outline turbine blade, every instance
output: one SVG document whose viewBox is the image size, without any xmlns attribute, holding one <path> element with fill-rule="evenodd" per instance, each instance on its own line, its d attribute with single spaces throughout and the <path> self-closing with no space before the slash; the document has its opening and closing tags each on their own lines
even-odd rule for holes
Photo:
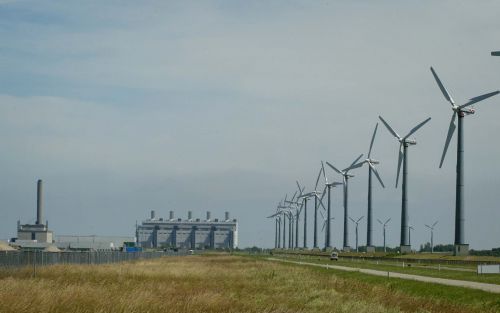
<svg viewBox="0 0 500 313">
<path fill-rule="evenodd" d="M 342 172 L 340 171 L 327 161 L 326 160 L 326 164 L 332 168 L 333 170 L 342 175 Z"/>
<path fill-rule="evenodd" d="M 364 163 L 365 165 L 366 161 L 361 161 L 363 162 L 360 162 L 356 164 L 355 164 L 347 169 L 345 170 L 349 171 L 356 168 L 362 167 Z"/>
<path fill-rule="evenodd" d="M 495 91 L 493 92 L 492 92 L 485 94 L 472 98 L 466 103 L 460 106 L 459 105 L 459 109 L 462 109 L 473 104 L 481 101 L 498 94 L 500 91 Z"/>
<path fill-rule="evenodd" d="M 318 186 L 319 180 L 321 176 L 322 171 L 320 167 L 320 170 L 318 174 L 314 190 L 316 191 Z"/>
<path fill-rule="evenodd" d="M 383 123 L 391 134 L 399 140 L 400 139 L 402 138 L 389 126 L 389 125 L 380 115 L 379 118 Z"/>
<path fill-rule="evenodd" d="M 324 167 L 324 163 L 322 160 L 321 163 L 323 174 L 325 181 L 325 185 L 328 184 L 328 181 Z"/>
<path fill-rule="evenodd" d="M 364 155 L 362 154 L 358 156 L 359 157 L 355 159 L 350 166 L 342 170 L 346 173 L 350 170 L 352 169 L 361 167 L 364 163 L 364 161 L 356 164 L 357 161 Z"/>
<path fill-rule="evenodd" d="M 300 192 L 299 197 L 302 195 L 301 187 L 298 181 L 296 181 L 297 186 Z"/>
<path fill-rule="evenodd" d="M 361 216 L 357 221 L 358 224 L 359 222 L 360 221 L 365 217 L 363 216 Z"/>
<path fill-rule="evenodd" d="M 368 163 L 370 167 L 380 183 L 383 188 L 385 188 L 385 186 L 380 176 L 379 175 L 379 174 L 375 167 L 370 163 Z"/>
<path fill-rule="evenodd" d="M 438 221 L 437 221 L 431 226 L 433 227 L 437 225 L 438 223 Z"/>
<path fill-rule="evenodd" d="M 387 224 L 391 219 L 390 217 L 386 222 L 385 224 Z"/>
<path fill-rule="evenodd" d="M 352 163 L 350 167 L 351 167 L 359 161 L 359 160 L 363 155 L 364 154 L 360 154 L 358 157 L 358 158 L 355 159 Z"/>
<path fill-rule="evenodd" d="M 321 216 L 324 220 L 325 218 L 325 217 L 322 211 L 320 211 Z"/>
<path fill-rule="evenodd" d="M 378 126 L 378 123 L 377 123 L 374 130 L 371 141 L 368 154 L 367 158 L 370 159 L 372 149 L 373 145 L 377 130 Z"/>
<path fill-rule="evenodd" d="M 348 218 L 353 222 L 356 223 L 356 221 L 349 216 Z"/>
<path fill-rule="evenodd" d="M 379 219 L 376 220 L 381 224 L 383 224 L 383 222 Z"/>
<path fill-rule="evenodd" d="M 500 56 L 500 51 L 492 51 L 491 54 L 493 56 Z"/>
<path fill-rule="evenodd" d="M 327 186 L 325 185 L 321 198 L 319 200 L 320 204 L 323 208 L 325 210 L 326 212 L 326 210 L 325 206 L 324 206 L 322 201 L 324 197 L 325 193 L 326 195 L 326 190 Z"/>
<path fill-rule="evenodd" d="M 322 230 L 321 231 L 323 232 L 325 228 L 326 224 L 326 219 L 323 223 Z"/>
<path fill-rule="evenodd" d="M 455 124 L 456 112 L 453 112 L 449 127 L 448 132 L 445 143 L 441 159 L 439 167 L 440 168 L 442 167 L 447 151 L 448 148 L 454 133 L 456 126 Z"/>
<path fill-rule="evenodd" d="M 292 198 L 291 198 L 290 202 L 293 202 L 297 193 L 297 191 L 294 192 L 296 193 L 294 193 Z"/>
<path fill-rule="evenodd" d="M 451 104 L 453 107 L 454 105 L 454 101 L 451 96 L 446 89 L 440 80 L 438 76 L 434 70 L 432 66 L 431 69 L 430 67 L 431 71 L 436 81 L 444 96 Z"/>
<path fill-rule="evenodd" d="M 402 138 L 405 139 L 406 139 L 414 133 L 420 128 L 424 125 L 430 120 L 431 120 L 431 117 L 428 118 L 422 122 L 420 123 L 416 126 L 404 137 Z"/>
<path fill-rule="evenodd" d="M 400 174 L 401 163 L 402 163 L 404 157 L 403 148 L 403 143 L 400 143 L 400 146 L 398 160 L 398 166 L 397 170 L 396 183 L 395 187 L 397 188 Z"/>
</svg>

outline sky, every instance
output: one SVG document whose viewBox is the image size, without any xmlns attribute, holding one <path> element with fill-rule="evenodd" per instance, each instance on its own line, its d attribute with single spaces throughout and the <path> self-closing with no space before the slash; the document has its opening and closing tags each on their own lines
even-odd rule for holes
<svg viewBox="0 0 500 313">
<path fill-rule="evenodd" d="M 360 154 L 367 154 L 372 132 L 381 114 L 401 135 L 429 116 L 433 119 L 414 135 L 418 145 L 409 148 L 408 204 L 414 249 L 431 237 L 424 225 L 439 220 L 434 236 L 436 243 L 452 243 L 454 231 L 456 136 L 452 141 L 442 170 L 438 166 L 452 111 L 435 82 L 429 69 L 432 65 L 458 104 L 472 97 L 500 89 L 500 57 L 490 57 L 490 51 L 500 50 L 500 4 L 496 1 L 172 1 L 0 1 L 0 173 L 0 239 L 16 236 L 16 222 L 34 223 L 36 215 L 36 179 L 44 179 L 45 216 L 56 235 L 133 235 L 135 222 L 147 218 L 152 209 L 165 218 L 170 210 L 184 219 L 190 209 L 195 217 L 204 218 L 207 210 L 220 219 L 226 210 L 239 221 L 239 246 L 274 246 L 274 221 L 265 217 L 274 213 L 281 198 L 296 191 L 295 180 L 313 190 L 321 159 L 343 169 Z M 498 137 L 500 130 L 500 95 L 475 105 L 476 114 L 465 117 L 465 238 L 474 250 L 500 246 L 500 171 Z M 394 189 L 397 164 L 398 143 L 380 123 L 372 154 L 387 188 L 374 184 L 374 218 L 392 219 L 388 227 L 388 245 L 399 245 L 401 188 Z M 367 167 L 355 170 L 349 186 L 349 210 L 353 218 L 367 214 Z M 335 247 L 342 247 L 342 194 L 340 188 L 333 190 L 332 240 Z M 382 245 L 382 229 L 375 224 L 374 244 Z M 366 218 L 360 225 L 360 245 L 366 242 Z M 328 180 L 340 180 L 339 175 L 327 168 Z M 308 238 L 312 241 L 312 216 L 310 212 Z M 351 224 L 351 246 L 354 242 L 354 228 Z"/>
</svg>

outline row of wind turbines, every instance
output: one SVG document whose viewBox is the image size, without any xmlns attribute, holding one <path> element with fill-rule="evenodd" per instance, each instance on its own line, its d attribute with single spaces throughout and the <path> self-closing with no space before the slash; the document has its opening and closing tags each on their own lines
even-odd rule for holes
<svg viewBox="0 0 500 313">
<path fill-rule="evenodd" d="M 359 155 L 350 165 L 341 170 L 329 162 L 321 161 L 321 167 L 318 174 L 314 190 L 305 193 L 305 187 L 296 182 L 298 189 L 291 199 L 284 198 L 278 205 L 275 213 L 267 217 L 275 219 L 275 248 L 281 248 L 281 237 L 282 235 L 282 247 L 286 249 L 286 228 L 288 218 L 288 248 L 299 248 L 299 223 L 300 217 L 303 211 L 303 248 L 307 248 L 307 204 L 310 199 L 314 197 L 313 248 L 318 248 L 318 208 L 323 218 L 323 231 L 326 227 L 324 249 L 331 249 L 331 188 L 343 185 L 343 205 L 344 209 L 343 222 L 343 251 L 350 251 L 349 236 L 349 218 L 356 226 L 356 250 L 358 250 L 358 226 L 364 216 L 355 220 L 349 215 L 348 202 L 349 197 L 348 188 L 349 180 L 355 176 L 349 173 L 365 165 L 368 167 L 368 185 L 366 251 L 374 253 L 373 236 L 372 175 L 376 177 L 381 186 L 386 188 L 375 166 L 380 163 L 371 154 L 378 127 L 378 122 L 374 129 L 366 159 L 362 160 L 363 154 Z M 454 255 L 468 255 L 469 247 L 465 240 L 464 230 L 465 226 L 464 189 L 464 159 L 463 120 L 465 116 L 474 114 L 475 110 L 472 105 L 496 95 L 500 92 L 496 91 L 474 97 L 458 106 L 439 78 L 435 70 L 431 67 L 431 72 L 445 99 L 451 104 L 452 114 L 439 166 L 441 169 L 450 143 L 456 129 L 457 133 L 456 193 L 455 217 Z M 412 228 L 409 224 L 407 194 L 409 147 L 417 144 L 416 139 L 409 138 L 432 119 L 429 117 L 415 126 L 404 136 L 400 136 L 383 117 L 378 116 L 391 135 L 399 142 L 399 152 L 395 187 L 398 187 L 399 179 L 402 165 L 403 169 L 401 187 L 402 191 L 401 214 L 400 253 L 407 253 L 411 251 L 410 238 Z M 342 182 L 329 181 L 325 169 L 324 162 L 328 165 L 332 170 L 342 176 Z M 384 222 L 377 220 L 383 226 L 384 242 L 384 251 L 386 247 L 385 229 L 390 219 Z M 433 233 L 437 220 L 432 226 L 426 225 L 431 231 L 431 248 L 433 244 Z M 322 175 L 324 179 L 324 189 L 317 190 Z M 491 56 L 500 56 L 500 51 L 491 52 Z M 325 194 L 327 195 L 327 207 L 324 206 L 323 201 Z M 322 211 L 327 211 L 325 217 Z"/>
</svg>

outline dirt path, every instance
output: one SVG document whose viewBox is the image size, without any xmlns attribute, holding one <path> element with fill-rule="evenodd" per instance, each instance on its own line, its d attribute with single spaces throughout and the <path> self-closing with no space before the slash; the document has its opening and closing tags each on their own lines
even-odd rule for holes
<svg viewBox="0 0 500 313">
<path fill-rule="evenodd" d="M 321 267 L 353 272 L 358 272 L 372 275 L 411 280 L 440 284 L 444 285 L 462 287 L 481 290 L 494 293 L 500 293 L 500 285 L 468 281 L 457 280 L 415 275 L 392 272 L 376 270 L 342 266 L 335 265 L 321 264 L 307 262 L 286 260 L 274 258 L 267 258 L 267 260 L 274 261 L 297 264 Z"/>
</svg>

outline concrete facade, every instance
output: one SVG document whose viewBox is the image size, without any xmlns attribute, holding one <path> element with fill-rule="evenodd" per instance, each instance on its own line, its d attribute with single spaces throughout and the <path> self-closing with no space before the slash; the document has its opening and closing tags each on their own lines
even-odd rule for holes
<svg viewBox="0 0 500 313">
<path fill-rule="evenodd" d="M 172 210 L 169 219 L 157 218 L 152 213 L 150 218 L 142 222 L 136 229 L 137 244 L 144 248 L 168 248 L 191 249 L 213 249 L 236 248 L 238 244 L 238 224 L 236 219 L 229 219 L 229 215 L 227 212 L 224 220 L 210 219 L 210 212 L 207 212 L 207 219 L 204 220 L 192 218 L 192 213 L 188 211 L 188 219 L 174 219 Z"/>
<path fill-rule="evenodd" d="M 17 240 L 22 240 L 26 241 L 27 240 L 34 241 L 40 243 L 53 243 L 53 232 L 47 229 L 46 225 L 40 224 L 28 224 L 22 225 L 18 222 Z"/>
</svg>

